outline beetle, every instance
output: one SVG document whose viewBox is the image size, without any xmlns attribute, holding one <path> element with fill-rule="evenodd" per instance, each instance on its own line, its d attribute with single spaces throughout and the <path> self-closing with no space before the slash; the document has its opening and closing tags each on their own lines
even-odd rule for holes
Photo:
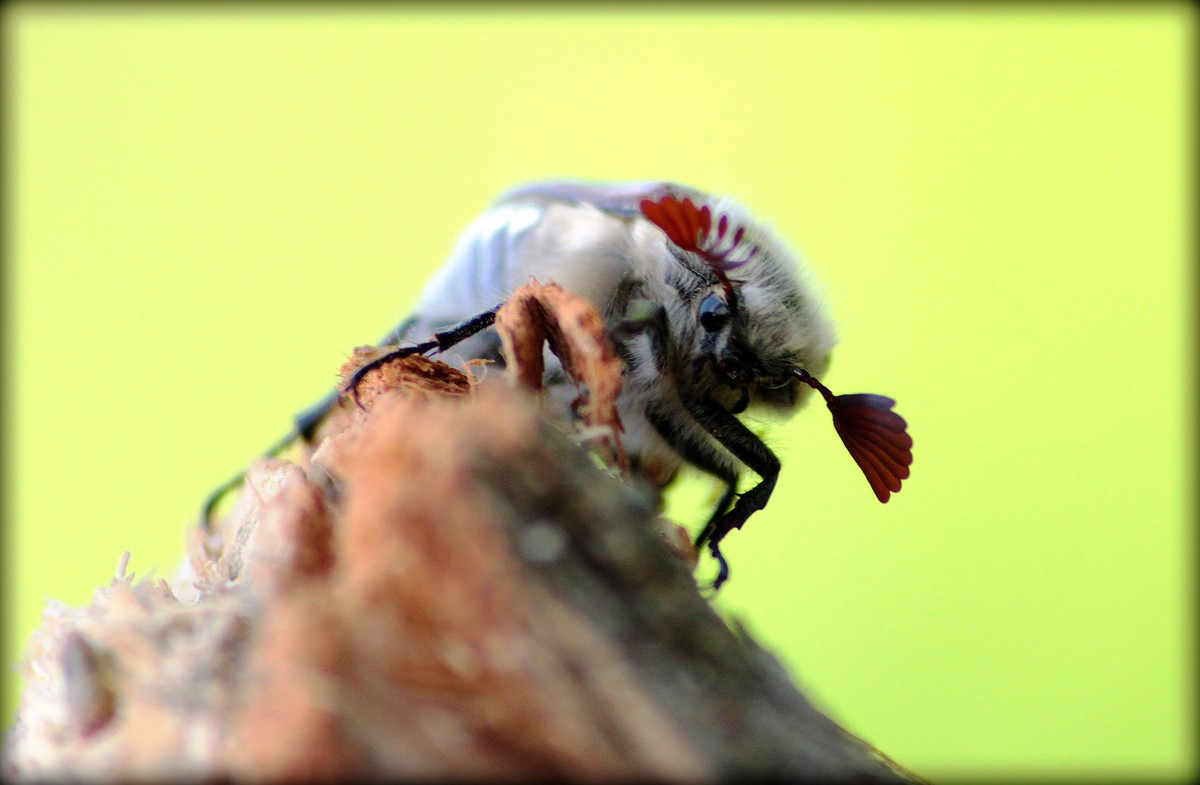
<svg viewBox="0 0 1200 785">
<path fill-rule="evenodd" d="M 910 474 L 912 440 L 892 398 L 871 394 L 835 395 L 818 380 L 828 368 L 836 336 L 821 298 L 784 243 L 734 200 L 670 182 L 591 183 L 572 179 L 524 184 L 505 193 L 464 231 L 446 262 L 427 284 L 412 313 L 381 342 L 398 346 L 359 368 L 344 386 L 296 417 L 296 428 L 268 452 L 273 455 L 296 438 L 311 439 L 317 425 L 342 394 L 353 395 L 364 374 L 395 357 L 419 353 L 454 361 L 486 359 L 503 366 L 500 342 L 492 324 L 507 295 L 530 280 L 551 281 L 591 302 L 599 310 L 625 370 L 618 406 L 631 470 L 661 488 L 669 484 L 686 464 L 716 478 L 724 491 L 695 541 L 698 550 L 707 547 L 719 566 L 713 589 L 727 581 L 729 566 L 719 547 L 724 537 L 766 506 L 782 469 L 778 457 L 737 416 L 751 409 L 790 416 L 816 391 L 828 405 L 837 432 L 880 502 L 887 502 Z M 544 384 L 562 416 L 569 417 L 573 390 L 557 359 L 548 356 Z M 209 496 L 202 517 L 207 522 L 217 498 L 241 479 L 241 474 Z M 741 494 L 737 485 L 745 468 L 757 474 L 759 482 Z M 415 337 L 428 339 L 399 346 Z"/>
</svg>

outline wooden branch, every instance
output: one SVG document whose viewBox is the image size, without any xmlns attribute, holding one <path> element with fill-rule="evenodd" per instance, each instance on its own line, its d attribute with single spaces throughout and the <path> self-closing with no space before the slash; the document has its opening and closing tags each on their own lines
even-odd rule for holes
<svg viewBox="0 0 1200 785">
<path fill-rule="evenodd" d="M 706 781 L 747 775 L 896 782 L 909 776 L 823 715 L 800 694 L 776 659 L 715 614 L 694 583 L 694 556 L 679 528 L 656 517 L 656 491 L 614 475 L 540 414 L 535 397 L 500 380 L 483 384 L 420 356 L 385 365 L 361 390 L 366 412 L 343 408 L 305 467 L 278 460 L 257 462 L 234 509 L 211 534 L 192 532 L 189 561 L 171 584 L 119 574 L 85 609 L 51 606 L 31 646 L 21 710 L 6 745 L 5 775 L 29 778 L 319 780 L 360 778 L 639 779 Z"/>
</svg>

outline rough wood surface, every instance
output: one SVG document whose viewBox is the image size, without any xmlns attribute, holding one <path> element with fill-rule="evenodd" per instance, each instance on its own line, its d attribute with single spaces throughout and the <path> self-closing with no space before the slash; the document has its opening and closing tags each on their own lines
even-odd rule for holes
<svg viewBox="0 0 1200 785">
<path fill-rule="evenodd" d="M 772 656 L 715 614 L 692 577 L 694 557 L 678 527 L 656 517 L 656 491 L 602 467 L 540 412 L 534 396 L 499 379 L 482 384 L 446 366 L 416 356 L 388 364 L 366 380 L 360 395 L 367 411 L 343 407 L 304 466 L 273 459 L 255 464 L 236 506 L 212 533 L 192 532 L 189 560 L 174 580 L 135 581 L 123 569 L 84 609 L 51 606 L 30 648 L 21 710 L 6 743 L 5 775 L 39 779 L 233 779 L 237 780 L 630 778 L 696 782 L 745 776 L 902 782 L 907 775 L 812 707 Z"/>
</svg>

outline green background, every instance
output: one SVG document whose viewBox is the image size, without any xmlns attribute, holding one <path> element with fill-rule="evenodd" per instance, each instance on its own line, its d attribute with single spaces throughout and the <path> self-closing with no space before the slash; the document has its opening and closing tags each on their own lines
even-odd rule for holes
<svg viewBox="0 0 1200 785">
<path fill-rule="evenodd" d="M 609 7 L 428 10 L 422 7 L 124 9 L 12 4 L 6 10 L 7 191 L 5 664 L 17 661 L 47 597 L 83 605 L 129 548 L 135 572 L 170 574 L 181 558 L 183 534 L 204 494 L 281 433 L 293 412 L 326 391 L 351 347 L 375 340 L 405 313 L 460 231 L 502 188 L 537 177 L 669 178 L 741 197 L 786 236 L 823 282 L 843 339 L 825 381 L 837 392 L 875 391 L 895 397 L 916 441 L 913 475 L 900 495 L 880 506 L 838 441 L 822 406 L 768 432 L 785 465 L 773 503 L 726 543 L 735 575 L 717 605 L 743 617 L 828 712 L 906 765 L 935 780 L 1112 776 L 1182 778 L 1193 772 L 1190 351 L 1189 66 L 1195 15 L 1184 6 L 919 6 Z M 671 504 L 685 523 L 700 520 L 699 483 Z M 6 668 L 3 725 L 10 723 L 18 689 Z"/>
</svg>

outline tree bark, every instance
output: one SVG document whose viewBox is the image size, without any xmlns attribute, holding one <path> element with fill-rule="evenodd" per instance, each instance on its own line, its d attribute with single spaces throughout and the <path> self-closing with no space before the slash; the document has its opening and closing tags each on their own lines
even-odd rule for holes
<svg viewBox="0 0 1200 785">
<path fill-rule="evenodd" d="M 822 714 L 796 688 L 776 659 L 718 616 L 697 588 L 686 534 L 657 516 L 657 490 L 607 469 L 540 413 L 535 397 L 500 380 L 482 384 L 420 356 L 389 363 L 363 385 L 363 412 L 348 404 L 328 423 L 327 436 L 303 466 L 275 459 L 257 462 L 235 507 L 211 532 L 192 531 L 189 559 L 174 580 L 135 581 L 123 571 L 83 609 L 51 606 L 31 646 L 21 709 L 6 746 L 5 774 L 24 778 L 245 780 L 631 778 L 697 782 L 746 776 L 895 782 L 912 777 Z"/>
</svg>

